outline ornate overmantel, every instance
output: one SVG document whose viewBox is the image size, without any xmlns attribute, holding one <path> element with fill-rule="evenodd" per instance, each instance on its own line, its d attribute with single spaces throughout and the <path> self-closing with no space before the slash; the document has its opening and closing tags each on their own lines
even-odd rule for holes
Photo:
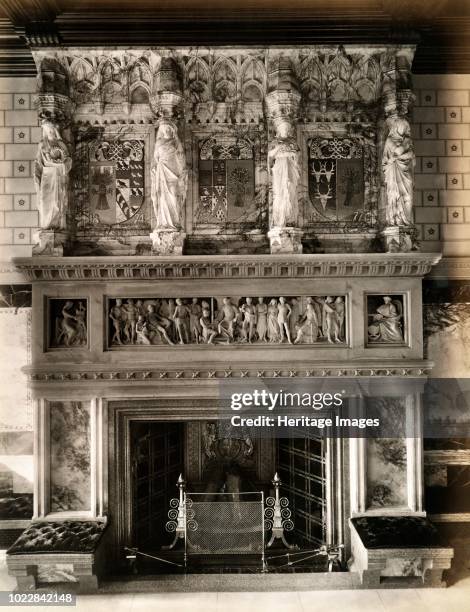
<svg viewBox="0 0 470 612">
<path fill-rule="evenodd" d="M 350 252 L 408 251 L 417 249 L 412 217 L 413 153 L 407 118 L 413 98 L 410 83 L 414 44 L 284 47 L 209 47 L 91 48 L 43 47 L 32 50 L 38 71 L 38 111 L 43 125 L 42 156 L 37 165 L 40 210 L 58 210 L 53 219 L 43 213 L 37 254 L 112 255 L 235 253 L 323 253 L 336 252 L 348 244 Z M 63 154 L 53 179 L 64 191 L 60 206 L 47 182 L 41 182 L 41 171 L 61 148 Z"/>
</svg>

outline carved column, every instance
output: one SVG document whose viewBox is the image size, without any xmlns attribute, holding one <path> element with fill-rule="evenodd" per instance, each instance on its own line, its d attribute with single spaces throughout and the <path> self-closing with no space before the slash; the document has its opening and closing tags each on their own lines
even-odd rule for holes
<svg viewBox="0 0 470 612">
<path fill-rule="evenodd" d="M 152 233 L 150 234 L 154 255 L 182 255 L 186 235 L 184 231 L 185 209 L 188 173 L 184 150 L 180 136 L 183 99 L 181 80 L 177 63 L 172 57 L 162 57 L 160 66 L 156 74 L 156 87 L 151 103 L 157 122 L 154 152 L 151 164 L 151 191 L 153 211 Z"/>
<path fill-rule="evenodd" d="M 64 69 L 58 62 L 44 59 L 39 70 L 37 105 L 37 109 L 42 129 L 42 134 L 35 163 L 35 177 L 39 215 L 39 230 L 35 236 L 36 243 L 33 248 L 33 254 L 62 256 L 66 244 L 69 238 L 69 175 L 72 164 L 72 144 L 68 128 L 72 114 L 72 104 L 69 94 L 68 78 Z"/>
<path fill-rule="evenodd" d="M 272 192 L 272 204 L 270 218 L 270 229 L 268 233 L 271 253 L 302 253 L 301 239 L 303 232 L 298 226 L 299 209 L 298 188 L 300 176 L 299 148 L 297 142 L 296 132 L 298 112 L 301 98 L 289 58 L 281 56 L 272 61 L 269 77 L 269 92 L 266 97 L 267 110 L 275 132 L 275 137 L 271 140 L 269 148 L 268 159 Z"/>
<path fill-rule="evenodd" d="M 381 235 L 385 251 L 390 252 L 406 252 L 416 249 L 416 229 L 413 223 L 413 199 L 415 158 L 411 136 L 409 113 L 414 96 L 411 90 L 411 65 L 414 49 L 405 47 L 394 58 L 394 67 L 384 75 L 383 92 L 383 105 L 385 118 L 383 124 L 382 173 L 383 195 L 382 226 Z"/>
</svg>

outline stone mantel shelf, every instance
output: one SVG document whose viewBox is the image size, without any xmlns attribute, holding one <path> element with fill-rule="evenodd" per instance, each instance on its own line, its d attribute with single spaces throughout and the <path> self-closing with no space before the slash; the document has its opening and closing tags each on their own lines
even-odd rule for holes
<svg viewBox="0 0 470 612">
<path fill-rule="evenodd" d="M 408 253 L 320 254 L 296 255 L 246 255 L 150 257 L 133 256 L 71 257 L 48 257 L 20 258 L 13 260 L 16 269 L 31 281 L 96 281 L 115 280 L 124 281 L 154 279 L 169 280 L 173 278 L 193 279 L 282 278 L 305 279 L 310 278 L 353 277 L 421 277 L 428 273 L 441 259 L 441 253 L 427 253 L 414 252 Z"/>
</svg>

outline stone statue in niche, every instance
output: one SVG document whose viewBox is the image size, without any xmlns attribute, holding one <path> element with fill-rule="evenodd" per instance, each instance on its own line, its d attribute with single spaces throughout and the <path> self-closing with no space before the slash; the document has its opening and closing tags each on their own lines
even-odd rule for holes
<svg viewBox="0 0 470 612">
<path fill-rule="evenodd" d="M 54 323 L 50 345 L 54 348 L 59 347 L 75 347 L 86 346 L 87 342 L 87 310 L 86 303 L 82 300 L 50 300 L 50 308 Z"/>
<path fill-rule="evenodd" d="M 156 229 L 163 229 L 180 230 L 182 223 L 183 209 L 187 185 L 187 175 L 186 162 L 183 147 L 179 138 L 176 125 L 169 121 L 162 121 L 158 128 L 155 145 L 151 172 L 152 178 L 151 194 L 155 217 Z"/>
<path fill-rule="evenodd" d="M 367 314 L 373 320 L 368 326 L 368 340 L 372 343 L 398 343 L 402 344 L 404 340 L 402 323 L 403 315 L 403 305 L 401 299 L 394 299 L 390 296 L 382 296 L 383 304 L 375 308 L 375 312 Z M 370 308 L 372 297 L 368 296 L 368 303 Z"/>
<path fill-rule="evenodd" d="M 415 163 L 415 159 L 410 132 L 410 125 L 406 119 L 398 116 L 392 116 L 387 119 L 387 125 L 389 129 L 383 152 L 382 163 L 387 200 L 386 213 L 386 221 L 388 226 L 411 226 L 413 222 L 412 215 L 413 181 L 413 171 Z"/>
<path fill-rule="evenodd" d="M 72 160 L 69 150 L 60 133 L 57 125 L 48 119 L 42 122 L 42 136 L 35 164 L 35 178 L 38 197 L 39 223 L 41 230 L 66 230 L 66 217 L 68 205 L 68 177 L 72 164 Z"/>
<path fill-rule="evenodd" d="M 299 148 L 295 139 L 292 135 L 292 126 L 287 120 L 279 120 L 276 125 L 276 137 L 268 153 L 268 160 L 272 175 L 272 191 L 273 195 L 272 214 L 272 228 L 284 228 L 288 226 L 296 226 L 298 217 L 298 198 L 297 189 L 300 177 Z"/>
<path fill-rule="evenodd" d="M 217 305 L 217 298 L 117 298 L 109 305 L 109 346 L 164 345 L 259 343 L 290 344 L 337 343 L 342 345 L 345 341 L 345 326 L 346 304 L 343 296 L 288 297 L 256 298 L 249 297 L 243 298 L 224 297 Z"/>
</svg>

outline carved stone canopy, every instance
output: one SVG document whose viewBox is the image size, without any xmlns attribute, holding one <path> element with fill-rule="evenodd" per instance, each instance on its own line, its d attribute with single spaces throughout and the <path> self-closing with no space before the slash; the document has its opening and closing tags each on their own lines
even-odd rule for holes
<svg viewBox="0 0 470 612">
<path fill-rule="evenodd" d="M 214 102 L 231 104 L 261 102 L 268 92 L 300 92 L 303 105 L 309 108 L 336 110 L 352 108 L 366 110 L 379 103 L 384 93 L 396 101 L 398 92 L 409 89 L 410 73 L 414 50 L 414 45 L 347 45 L 343 46 L 315 46 L 265 49 L 253 47 L 245 48 L 236 47 L 115 49 L 83 48 L 41 48 L 33 51 L 39 77 L 39 88 L 42 93 L 58 93 L 69 96 L 77 106 L 77 112 L 95 109 L 98 115 L 107 106 L 116 111 L 124 105 L 145 106 L 161 92 L 183 93 L 188 107 Z"/>
</svg>

